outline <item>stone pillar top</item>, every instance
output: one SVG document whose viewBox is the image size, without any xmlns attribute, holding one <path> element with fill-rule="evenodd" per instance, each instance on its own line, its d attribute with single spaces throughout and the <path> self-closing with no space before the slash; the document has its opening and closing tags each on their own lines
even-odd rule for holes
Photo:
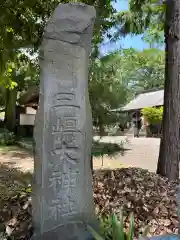
<svg viewBox="0 0 180 240">
<path fill-rule="evenodd" d="M 88 44 L 91 39 L 87 38 L 87 43 L 82 39 L 82 35 L 88 35 L 88 28 L 91 27 L 94 21 L 96 16 L 96 12 L 94 7 L 92 6 L 86 5 L 82 3 L 70 3 L 66 4 L 59 4 L 57 8 L 55 10 L 52 16 L 49 20 L 45 30 L 44 38 L 59 40 L 70 43 L 75 44 L 82 45 Z"/>
</svg>

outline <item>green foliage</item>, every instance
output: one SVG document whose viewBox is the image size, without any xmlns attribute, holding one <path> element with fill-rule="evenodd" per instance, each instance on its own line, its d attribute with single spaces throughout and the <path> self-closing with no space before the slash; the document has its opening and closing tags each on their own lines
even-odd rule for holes
<svg viewBox="0 0 180 240">
<path fill-rule="evenodd" d="M 145 32 L 142 39 L 147 43 L 149 43 L 150 48 L 158 48 L 163 46 L 164 42 L 164 32 L 162 31 L 157 31 L 156 29 L 152 29 L 150 28 L 146 31 Z"/>
<path fill-rule="evenodd" d="M 117 29 L 116 33 L 114 37 L 115 39 L 119 38 L 119 36 L 130 34 L 144 34 L 144 40 L 148 40 L 146 41 L 149 42 L 150 46 L 155 43 L 162 45 L 163 39 L 164 26 L 165 18 L 165 10 L 166 8 L 165 1 L 151 0 L 141 0 L 143 1 L 135 0 L 129 0 L 129 9 L 126 11 L 122 11 L 116 14 L 116 25 Z"/>
<path fill-rule="evenodd" d="M 141 112 L 147 119 L 150 125 L 151 124 L 160 124 L 162 121 L 163 111 L 163 107 L 158 108 L 152 107 L 149 107 L 142 109 Z"/>
<path fill-rule="evenodd" d="M 0 6 L 0 14 L 1 18 L 0 27 L 0 72 L 2 72 L 5 67 L 7 62 L 13 60 L 17 50 L 24 48 L 29 48 L 31 54 L 32 53 L 37 50 L 40 44 L 44 27 L 56 6 L 60 3 L 67 3 L 71 1 L 67 0 L 33 0 L 29 1 L 19 0 L 7 0 L 5 1 L 1 1 Z M 115 10 L 112 5 L 112 2 L 107 0 L 104 1 L 100 0 L 85 0 L 81 2 L 91 5 L 94 5 L 97 12 L 97 16 L 94 29 L 93 42 L 94 48 L 97 49 L 97 45 L 103 40 L 103 36 L 107 33 L 107 30 L 111 28 L 114 22 L 113 14 Z M 72 1 L 75 2 L 79 2 L 76 0 Z"/>
<path fill-rule="evenodd" d="M 134 217 L 133 213 L 130 214 L 129 219 L 129 226 L 126 232 L 125 229 L 125 218 L 123 215 L 123 211 L 121 210 L 119 215 L 119 219 L 117 219 L 117 217 L 114 213 L 112 216 L 105 218 L 100 218 L 100 234 L 98 233 L 93 229 L 89 226 L 88 225 L 88 230 L 90 231 L 92 235 L 95 239 L 96 240 L 133 240 L 134 234 Z M 146 226 L 144 233 L 141 235 L 146 236 L 147 236 L 148 230 Z"/>
<path fill-rule="evenodd" d="M 130 49 L 126 49 L 121 51 L 121 56 L 119 77 L 124 79 L 128 85 L 129 91 L 132 94 L 141 92 L 145 90 L 156 89 L 162 88 L 164 85 L 164 51 L 156 49 L 146 49 L 142 51 L 140 51 L 136 50 L 132 48 Z"/>
<path fill-rule="evenodd" d="M 32 188 L 30 184 L 28 186 L 21 189 L 21 193 L 22 192 L 26 194 L 27 192 L 27 194 L 31 194 L 32 192 Z"/>
<path fill-rule="evenodd" d="M 93 118 L 93 125 L 97 127 L 107 126 L 113 124 L 117 122 L 118 117 L 116 112 L 111 112 L 112 109 L 118 108 L 126 103 L 128 90 L 126 85 L 124 83 L 119 77 L 120 61 L 120 54 L 117 52 L 111 53 L 103 57 L 90 60 L 89 75 L 89 90 L 90 100 L 92 108 Z"/>
<path fill-rule="evenodd" d="M 37 63 L 30 60 L 30 57 L 26 57 L 23 51 L 26 51 L 30 56 L 38 52 L 44 28 L 48 20 L 55 8 L 59 3 L 68 3 L 68 0 L 34 0 L 30 1 L 18 0 L 7 0 L 0 3 L 0 13 L 1 17 L 0 28 L 0 86 L 3 90 L 2 92 L 0 88 L 0 98 L 7 109 L 7 102 L 8 104 L 8 108 L 13 109 L 8 102 L 8 98 L 4 89 L 11 89 L 16 88 L 18 93 L 24 91 L 31 85 L 38 84 L 39 78 L 39 67 Z M 92 41 L 92 56 L 97 57 L 99 53 L 99 45 L 103 40 L 104 36 L 108 37 L 108 30 L 113 26 L 114 22 L 113 14 L 115 11 L 111 1 L 93 0 L 84 0 L 83 3 L 92 5 L 96 8 L 97 16 L 95 23 Z M 9 122 L 9 116 L 4 118 Z M 16 104 L 16 98 L 13 104 Z M 112 118 L 109 113 L 109 119 Z M 79 2 L 76 0 L 72 1 L 75 2 Z"/>
<path fill-rule="evenodd" d="M 7 61 L 6 66 L 4 71 L 0 78 L 0 97 L 2 100 L 2 102 L 5 107 L 5 127 L 11 131 L 14 131 L 16 119 L 15 120 L 16 113 L 15 115 L 17 98 L 19 97 L 19 93 L 26 89 L 30 86 L 33 85 L 38 84 L 39 78 L 39 66 L 37 66 L 36 62 L 32 60 L 23 53 L 19 51 L 16 54 L 13 61 Z"/>
<path fill-rule="evenodd" d="M 15 144 L 15 136 L 13 132 L 10 132 L 6 129 L 1 129 L 0 134 L 0 145 L 11 145 Z"/>
<path fill-rule="evenodd" d="M 23 89 L 27 89 L 28 86 L 33 85 L 38 83 L 39 77 L 39 67 L 36 63 L 36 62 L 32 60 L 23 53 L 19 52 L 17 52 L 15 57 L 13 61 L 9 61 L 6 63 L 6 67 L 3 73 L 0 78 L 0 83 L 1 87 L 7 88 L 11 90 L 12 89 L 16 87 L 18 91 L 22 91 Z"/>
</svg>

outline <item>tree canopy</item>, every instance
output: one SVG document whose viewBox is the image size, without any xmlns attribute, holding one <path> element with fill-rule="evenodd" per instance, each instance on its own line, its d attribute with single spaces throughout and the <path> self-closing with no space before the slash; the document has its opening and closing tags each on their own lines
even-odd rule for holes
<svg viewBox="0 0 180 240">
<path fill-rule="evenodd" d="M 116 34 L 129 34 L 127 33 L 136 34 L 145 33 L 146 29 L 150 33 L 152 33 L 151 36 L 154 35 L 154 40 L 158 40 L 161 35 L 162 31 L 164 31 L 165 13 L 165 11 L 166 7 L 165 2 L 156 0 L 144 0 L 140 1 L 138 0 L 129 0 L 129 5 L 128 10 L 124 11 L 120 11 L 116 16 L 116 22 L 117 30 L 118 30 Z"/>
<path fill-rule="evenodd" d="M 39 68 L 28 58 L 24 54 L 25 50 L 32 54 L 37 51 L 40 44 L 43 32 L 48 19 L 58 3 L 67 3 L 67 0 L 52 0 L 48 1 L 36 0 L 29 1 L 23 0 L 7 0 L 0 3 L 0 14 L 1 18 L 0 25 L 0 74 L 1 96 L 5 105 L 9 109 L 6 113 L 10 112 L 9 117 L 5 116 L 6 120 L 9 119 L 9 123 L 10 123 L 19 91 L 22 91 L 35 82 L 39 81 L 38 76 Z M 92 45 L 93 45 L 92 58 L 95 59 L 98 55 L 98 50 L 99 44 L 103 41 L 103 37 L 108 34 L 108 29 L 110 29 L 114 22 L 113 14 L 115 10 L 112 5 L 112 1 L 104 0 L 106 1 L 96 0 L 84 0 L 83 2 L 87 4 L 92 5 L 96 8 L 97 16 L 94 29 Z M 14 112 L 12 116 L 15 116 Z M 13 95 L 11 99 L 11 94 Z"/>
<path fill-rule="evenodd" d="M 1 65 L 0 72 L 2 72 L 8 60 L 13 60 L 17 50 L 24 48 L 28 48 L 32 51 L 37 49 L 40 43 L 45 24 L 58 3 L 66 3 L 70 1 L 64 0 L 49 0 L 51 1 L 43 0 L 30 0 L 32 1 L 24 0 L 7 0 L 0 3 L 0 14 L 1 18 L 0 25 L 0 59 Z M 114 21 L 113 16 L 115 10 L 112 5 L 112 1 L 104 0 L 105 1 L 97 0 L 85 0 L 82 2 L 95 6 L 97 12 L 97 16 L 94 31 L 93 39 L 93 43 L 95 47 L 102 41 L 104 34 L 106 34 L 108 29 L 111 28 Z"/>
<path fill-rule="evenodd" d="M 90 66 L 89 75 L 89 89 L 90 97 L 92 108 L 94 124 L 96 126 L 108 125 L 117 122 L 117 117 L 115 113 L 111 112 L 112 109 L 118 108 L 126 102 L 127 98 L 128 91 L 127 87 L 122 78 L 119 78 L 119 73 L 121 56 L 118 52 L 114 52 L 107 55 L 96 60 L 91 62 Z"/>
<path fill-rule="evenodd" d="M 143 51 L 139 51 L 135 49 L 131 48 L 132 49 L 125 49 L 120 52 L 121 59 L 119 65 L 120 63 L 120 66 L 118 70 L 118 76 L 126 85 L 129 90 L 130 97 L 140 92 L 153 89 L 158 89 L 163 87 L 164 85 L 164 51 L 156 49 L 144 49 Z"/>
</svg>

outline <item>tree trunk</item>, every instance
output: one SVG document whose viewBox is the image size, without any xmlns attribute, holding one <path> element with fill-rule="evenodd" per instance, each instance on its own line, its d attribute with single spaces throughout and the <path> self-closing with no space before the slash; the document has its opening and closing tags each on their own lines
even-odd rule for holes
<svg viewBox="0 0 180 240">
<path fill-rule="evenodd" d="M 99 133 L 100 137 L 103 137 L 105 135 L 105 131 L 102 119 L 100 118 L 102 117 L 98 117 Z"/>
<path fill-rule="evenodd" d="M 4 119 L 5 125 L 5 129 L 6 127 L 9 131 L 14 132 L 16 124 L 16 106 L 17 94 L 17 90 L 15 87 L 14 89 L 10 90 L 12 89 L 6 89 L 6 98 L 5 115 L 5 121 Z"/>
<path fill-rule="evenodd" d="M 100 137 L 103 137 L 105 134 L 104 126 L 102 125 L 99 126 L 99 131 Z"/>
<path fill-rule="evenodd" d="M 159 157 L 157 169 L 157 173 L 168 178 L 170 180 L 175 180 L 179 179 L 179 172 L 180 150 L 180 0 L 166 0 L 166 12 L 165 35 L 166 52 L 165 73 L 165 78 L 164 101 L 164 109 L 162 131 L 162 138 L 161 140 Z"/>
</svg>

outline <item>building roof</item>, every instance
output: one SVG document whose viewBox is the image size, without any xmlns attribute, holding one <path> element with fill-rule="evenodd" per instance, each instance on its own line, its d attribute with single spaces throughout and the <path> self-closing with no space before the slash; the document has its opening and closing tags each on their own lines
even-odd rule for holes
<svg viewBox="0 0 180 240">
<path fill-rule="evenodd" d="M 161 106 L 164 104 L 164 90 L 156 90 L 158 91 L 154 91 L 142 93 L 140 94 L 132 100 L 126 105 L 122 108 L 118 110 L 124 111 L 128 111 L 141 109 L 146 107 L 150 107 Z M 118 111 L 117 109 L 116 111 Z"/>
<path fill-rule="evenodd" d="M 141 109 L 146 107 L 150 107 L 161 106 L 164 104 L 164 91 L 162 88 L 161 90 L 151 91 L 146 92 L 142 93 L 137 96 L 126 105 L 124 107 L 117 109 L 111 110 L 114 111 L 128 111 Z M 29 87 L 28 91 L 19 98 L 19 103 L 23 105 L 27 105 L 30 106 L 30 105 L 35 103 L 38 104 L 39 92 L 39 88 L 38 86 L 34 86 L 30 88 Z"/>
</svg>

